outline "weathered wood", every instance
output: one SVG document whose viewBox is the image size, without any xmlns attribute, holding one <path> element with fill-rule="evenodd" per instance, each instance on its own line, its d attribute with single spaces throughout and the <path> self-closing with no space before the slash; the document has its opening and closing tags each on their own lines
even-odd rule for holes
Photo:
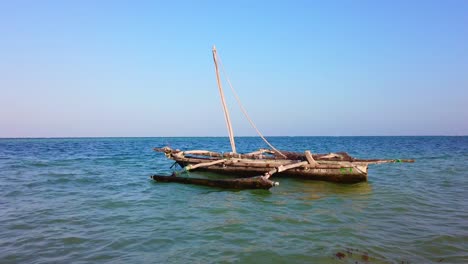
<svg viewBox="0 0 468 264">
<path fill-rule="evenodd" d="M 223 90 L 219 73 L 217 58 L 217 53 L 216 48 L 214 45 L 212 51 L 213 57 L 218 87 L 224 112 L 225 116 L 225 119 L 229 135 L 232 151 L 234 153 L 236 153 L 236 149 L 233 130 L 232 128 L 232 124 L 231 124 L 229 111 L 226 104 Z"/>
<path fill-rule="evenodd" d="M 185 151 L 175 150 L 165 147 L 163 148 L 154 148 L 155 151 L 173 155 L 180 155 L 180 153 L 184 154 L 200 156 L 218 157 L 229 158 L 233 157 L 238 158 L 263 159 L 280 160 L 299 160 L 303 161 L 307 160 L 307 159 L 304 153 L 294 152 L 282 151 L 280 152 L 286 156 L 286 158 L 280 157 L 276 152 L 269 150 L 264 151 L 264 153 L 268 153 L 274 156 L 261 155 L 257 155 L 254 151 L 254 153 L 243 154 L 233 153 L 220 153 L 204 150 Z M 314 160 L 319 161 L 367 161 L 365 160 L 355 159 L 345 152 L 336 152 L 338 153 L 318 154 L 312 154 Z"/>
<path fill-rule="evenodd" d="M 228 159 L 224 162 L 222 162 L 206 167 L 202 166 L 195 169 L 233 175 L 239 177 L 249 177 L 271 173 L 279 177 L 296 177 L 304 179 L 322 180 L 343 183 L 354 183 L 363 181 L 367 181 L 368 165 L 371 164 L 390 163 L 407 162 L 414 162 L 414 160 L 401 159 L 356 159 L 345 153 L 314 154 L 310 154 L 317 164 L 313 165 L 309 156 L 306 152 L 302 153 L 292 152 L 282 152 L 288 155 L 288 159 L 255 153 L 251 155 L 228 153 L 220 153 L 200 150 L 184 152 L 166 147 L 164 148 L 156 148 L 155 151 L 164 152 L 168 158 L 175 160 L 181 166 L 187 166 L 215 162 L 222 159 Z M 296 164 L 304 161 L 307 164 L 293 168 L 284 171 L 284 167 L 292 164 Z M 211 156 L 199 154 L 208 152 Z M 278 168 L 282 166 L 282 171 L 278 173 Z"/>
<path fill-rule="evenodd" d="M 287 165 L 282 165 L 279 167 L 278 168 L 278 172 L 282 172 L 290 169 L 304 166 L 308 164 L 308 162 L 304 161 L 305 162 L 300 162 Z"/>
<path fill-rule="evenodd" d="M 241 159 L 237 159 L 233 158 L 226 161 L 226 167 L 235 167 L 240 169 L 247 168 L 258 168 L 267 170 L 278 167 L 282 165 L 287 165 L 292 163 L 290 162 L 297 163 L 290 160 L 263 160 Z M 306 168 L 335 169 L 346 167 L 351 167 L 355 164 L 362 165 L 366 163 L 350 162 L 345 161 L 341 162 L 327 161 L 322 161 L 318 166 L 314 167 L 307 164 L 303 167 Z M 173 157 L 174 161 L 186 163 L 188 165 L 192 164 L 205 163 L 213 160 L 208 159 L 200 158 L 177 157 Z"/>
<path fill-rule="evenodd" d="M 192 150 L 188 151 L 179 151 L 171 152 L 176 155 L 178 154 L 182 154 L 184 156 L 188 156 L 186 155 L 193 156 L 204 156 L 211 157 L 230 158 L 238 158 L 247 157 L 252 158 L 256 158 L 260 155 L 242 154 L 234 153 L 230 152 L 224 153 L 219 153 L 210 151 L 202 150 Z"/>
<path fill-rule="evenodd" d="M 210 162 L 203 163 L 199 163 L 195 165 L 189 165 L 184 168 L 186 171 L 193 170 L 197 168 L 203 167 L 207 167 L 218 164 L 227 162 L 225 161 L 227 160 L 222 159 L 221 160 L 217 160 Z"/>
<path fill-rule="evenodd" d="M 279 184 L 261 176 L 249 178 L 231 179 L 205 179 L 197 178 L 179 177 L 174 174 L 172 176 L 168 176 L 156 175 L 151 176 L 152 179 L 159 182 L 173 182 L 185 184 L 203 185 L 204 186 L 223 188 L 230 189 L 269 189 Z"/>
<path fill-rule="evenodd" d="M 220 153 L 204 150 L 191 150 L 189 151 L 183 151 L 184 155 L 188 154 L 191 155 L 209 156 L 212 157 L 220 157 L 223 155 Z"/>
<path fill-rule="evenodd" d="M 244 154 L 246 155 L 250 155 L 255 156 L 260 155 L 264 153 L 271 153 L 273 152 L 267 149 L 260 149 L 257 151 L 252 152 Z"/>
<path fill-rule="evenodd" d="M 278 167 L 265 173 L 264 177 L 268 179 L 270 177 L 275 173 L 280 172 L 286 171 L 287 170 L 304 166 L 308 164 L 307 160 L 302 162 L 299 162 L 287 165 L 281 165 Z"/>
<path fill-rule="evenodd" d="M 338 153 L 318 154 L 313 154 L 312 157 L 317 161 L 321 160 L 340 161 L 354 161 L 355 159 L 345 152 L 336 152 Z M 305 153 L 295 152 L 282 151 L 282 153 L 286 155 L 288 159 L 299 160 L 307 160 Z"/>
<path fill-rule="evenodd" d="M 314 159 L 310 151 L 308 150 L 304 152 L 305 156 L 307 160 L 310 165 L 315 167 L 319 165 Z"/>
<path fill-rule="evenodd" d="M 167 155 L 171 155 L 186 156 L 184 155 L 197 156 L 215 157 L 224 158 L 235 158 L 258 159 L 269 159 L 274 160 L 280 158 L 275 158 L 275 156 L 268 156 L 260 154 L 254 153 L 243 154 L 233 153 L 221 153 L 204 150 L 193 150 L 187 151 L 173 150 L 169 148 L 165 147 L 163 148 L 154 148 L 154 151 L 158 152 L 162 152 L 166 154 Z M 265 151 L 262 152 L 264 153 L 271 153 L 270 149 Z"/>
<path fill-rule="evenodd" d="M 251 167 L 270 168 L 277 167 L 285 163 L 286 162 L 279 162 L 264 160 L 260 160 L 242 159 L 232 159 L 225 165 L 230 165 L 238 167 Z"/>
<path fill-rule="evenodd" d="M 308 168 L 308 165 L 304 167 L 295 168 L 278 173 L 276 173 L 272 176 L 281 177 L 292 177 L 311 180 L 321 180 L 339 183 L 355 183 L 365 181 L 367 181 L 367 176 L 368 168 L 367 164 L 358 164 L 354 165 L 350 163 L 351 165 L 345 167 L 335 166 L 330 166 L 327 168 Z M 226 164 L 226 166 L 220 166 L 216 165 L 204 168 L 196 169 L 199 171 L 206 171 L 229 175 L 237 178 L 242 177 L 254 177 L 259 175 L 263 175 L 271 169 L 263 167 L 237 167 Z M 177 161 L 182 167 L 191 164 L 181 161 Z"/>
</svg>

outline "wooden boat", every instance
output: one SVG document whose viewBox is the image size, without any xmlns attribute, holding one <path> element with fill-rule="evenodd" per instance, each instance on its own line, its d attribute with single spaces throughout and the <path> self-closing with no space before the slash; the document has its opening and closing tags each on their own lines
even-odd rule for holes
<svg viewBox="0 0 468 264">
<path fill-rule="evenodd" d="M 265 149 L 250 153 L 245 154 L 229 153 L 220 153 L 201 150 L 191 150 L 187 151 L 175 150 L 168 147 L 154 148 L 155 151 L 165 153 L 166 157 L 173 160 L 187 171 L 192 170 L 209 171 L 243 177 L 249 177 L 263 175 L 267 178 L 274 174 L 279 177 L 295 177 L 313 180 L 321 180 L 342 183 L 354 183 L 363 181 L 367 181 L 368 173 L 368 165 L 373 164 L 407 162 L 414 162 L 414 160 L 386 159 L 376 159 L 372 160 L 356 159 L 343 152 L 338 153 L 320 154 L 316 154 L 312 155 L 309 150 L 302 153 L 281 151 L 281 153 L 287 157 L 283 157 L 273 151 Z"/>
<path fill-rule="evenodd" d="M 229 85 L 242 111 L 249 122 L 259 135 L 271 149 L 261 149 L 254 152 L 243 154 L 237 153 L 230 117 L 225 100 L 219 73 L 217 49 L 213 46 L 213 56 L 218 87 L 221 99 L 232 151 L 227 153 L 221 153 L 204 150 L 193 150 L 183 151 L 169 147 L 155 148 L 155 151 L 164 153 L 166 157 L 173 160 L 178 164 L 183 167 L 183 171 L 197 170 L 202 171 L 209 171 L 241 177 L 248 177 L 261 176 L 253 178 L 245 184 L 239 184 L 239 180 L 223 180 L 219 181 L 203 179 L 192 179 L 182 178 L 174 174 L 169 177 L 154 175 L 153 179 L 161 181 L 167 181 L 198 184 L 213 186 L 237 188 L 266 188 L 270 188 L 278 184 L 268 179 L 273 175 L 280 177 L 296 177 L 304 179 L 329 181 L 340 183 L 354 183 L 368 180 L 368 165 L 384 163 L 413 162 L 415 160 L 387 159 L 357 159 L 343 152 L 323 154 L 313 154 L 307 150 L 302 153 L 298 152 L 281 151 L 277 149 L 262 135 L 248 115 L 240 101 L 228 78 L 226 77 Z"/>
</svg>

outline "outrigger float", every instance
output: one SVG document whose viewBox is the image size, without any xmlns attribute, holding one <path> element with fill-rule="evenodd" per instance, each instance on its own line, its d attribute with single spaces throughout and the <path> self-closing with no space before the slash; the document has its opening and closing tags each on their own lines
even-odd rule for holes
<svg viewBox="0 0 468 264">
<path fill-rule="evenodd" d="M 221 153 L 204 150 L 193 150 L 183 151 L 168 147 L 154 148 L 155 151 L 164 153 L 166 157 L 173 160 L 183 168 L 180 172 L 175 172 L 170 176 L 154 175 L 150 177 L 159 182 L 175 182 L 233 189 L 268 189 L 279 184 L 269 179 L 273 175 L 280 177 L 295 177 L 303 179 L 329 181 L 339 183 L 356 183 L 368 180 L 368 165 L 386 163 L 415 162 L 411 159 L 357 159 L 344 152 L 321 154 L 313 154 L 308 150 L 301 152 L 280 151 L 270 144 L 253 123 L 239 99 L 229 80 L 226 75 L 227 81 L 242 111 L 249 122 L 259 135 L 271 149 L 261 149 L 254 152 L 243 154 L 237 153 L 230 117 L 226 104 L 218 68 L 219 58 L 215 47 L 212 48 L 218 87 L 223 108 L 232 151 L 228 153 Z M 191 170 L 208 171 L 240 177 L 233 179 L 206 179 L 186 177 L 180 177 L 181 172 L 186 172 Z"/>
</svg>

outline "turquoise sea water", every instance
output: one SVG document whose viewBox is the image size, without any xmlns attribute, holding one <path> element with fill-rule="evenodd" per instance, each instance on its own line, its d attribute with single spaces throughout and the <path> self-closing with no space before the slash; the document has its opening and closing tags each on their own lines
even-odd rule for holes
<svg viewBox="0 0 468 264">
<path fill-rule="evenodd" d="M 149 179 L 150 174 L 169 174 L 171 162 L 160 153 L 153 152 L 152 148 L 167 145 L 182 149 L 208 149 L 218 151 L 228 151 L 229 142 L 227 138 L 98 138 L 54 139 L 0 139 L 0 263 L 270 263 L 468 263 L 468 137 L 273 137 L 270 142 L 281 149 L 302 151 L 308 149 L 320 153 L 344 151 L 361 158 L 416 158 L 415 164 L 386 164 L 371 166 L 369 173 L 369 182 L 350 185 L 342 185 L 324 182 L 275 178 L 281 184 L 269 191 L 259 190 L 234 191 L 171 183 L 156 183 Z M 259 138 L 237 138 L 238 150 L 251 151 L 264 146 Z M 200 177 L 208 175 L 191 173 Z"/>
</svg>

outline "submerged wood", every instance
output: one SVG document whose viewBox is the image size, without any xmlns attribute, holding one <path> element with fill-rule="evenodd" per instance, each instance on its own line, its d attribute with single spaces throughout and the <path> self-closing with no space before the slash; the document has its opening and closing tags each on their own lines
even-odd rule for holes
<svg viewBox="0 0 468 264">
<path fill-rule="evenodd" d="M 230 179 L 208 179 L 196 178 L 180 177 L 173 174 L 170 176 L 155 175 L 151 176 L 152 179 L 159 182 L 173 182 L 185 184 L 203 185 L 204 186 L 223 188 L 230 189 L 269 189 L 279 184 L 261 176 L 248 178 Z"/>
</svg>

